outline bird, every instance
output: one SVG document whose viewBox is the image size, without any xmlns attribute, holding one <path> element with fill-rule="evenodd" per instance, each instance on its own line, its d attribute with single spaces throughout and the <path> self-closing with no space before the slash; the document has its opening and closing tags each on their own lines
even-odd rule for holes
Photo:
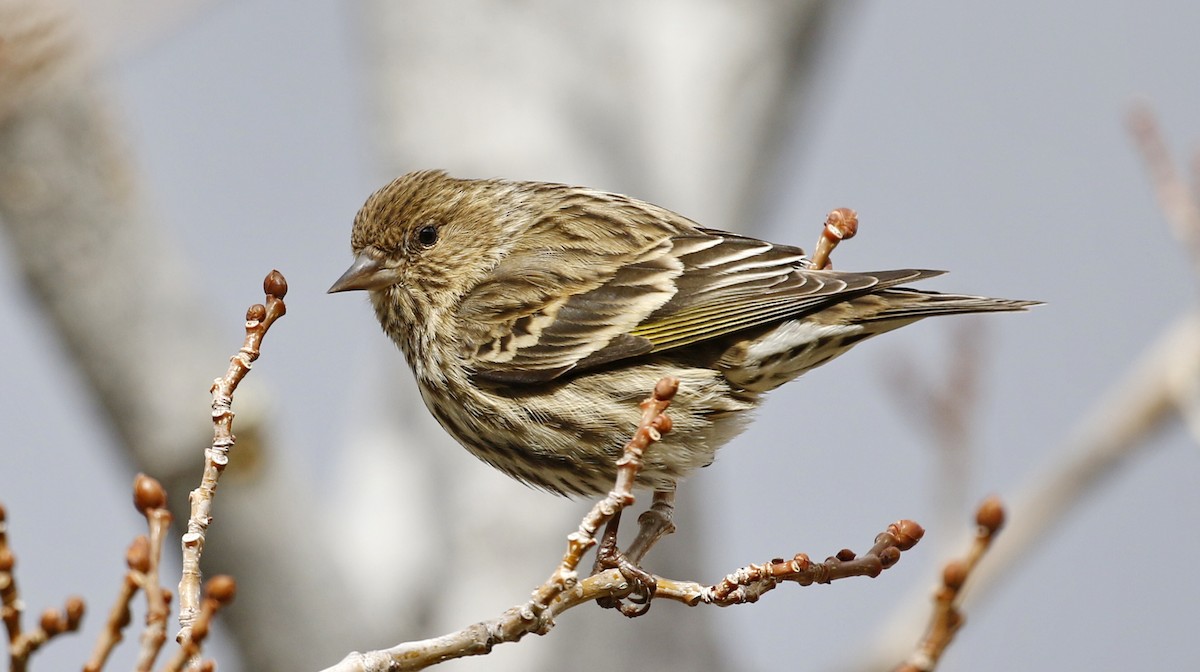
<svg viewBox="0 0 1200 672">
<path fill-rule="evenodd" d="M 353 262 L 328 292 L 366 291 L 383 332 L 399 347 L 412 371 L 424 402 L 442 427 L 475 456 L 525 484 L 564 496 L 593 496 L 612 488 L 618 460 L 639 419 L 638 403 L 664 375 L 677 377 L 680 386 L 670 408 L 672 430 L 645 452 L 635 486 L 666 494 L 696 469 L 712 464 L 717 450 L 744 429 L 766 393 L 837 357 L 864 340 L 932 316 L 1025 310 L 1039 302 L 944 293 L 907 287 L 944 271 L 911 269 L 859 272 L 817 269 L 801 248 L 705 227 L 671 210 L 618 193 L 545 182 L 455 178 L 438 169 L 403 174 L 371 195 L 355 216 L 351 237 Z"/>
</svg>

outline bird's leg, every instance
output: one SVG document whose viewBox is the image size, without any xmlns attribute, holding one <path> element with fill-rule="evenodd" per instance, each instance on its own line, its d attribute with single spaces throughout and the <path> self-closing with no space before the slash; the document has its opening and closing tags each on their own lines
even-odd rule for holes
<svg viewBox="0 0 1200 672">
<path fill-rule="evenodd" d="M 637 535 L 626 553 L 628 560 L 636 565 L 640 563 L 650 549 L 663 537 L 676 531 L 673 521 L 675 490 L 674 485 L 667 488 L 654 490 L 652 506 L 641 514 L 638 519 L 640 528 Z"/>
<path fill-rule="evenodd" d="M 620 560 L 624 559 L 618 545 L 618 532 L 622 511 L 618 510 L 607 522 L 599 545 L 596 552 L 596 557 L 593 569 L 594 574 L 619 566 Z"/>
<path fill-rule="evenodd" d="M 671 376 L 665 376 L 656 383 L 652 396 L 641 403 L 642 417 L 634 436 L 625 446 L 622 457 L 616 462 L 617 471 L 615 487 L 607 499 L 614 499 L 614 514 L 608 520 L 596 558 L 595 573 L 616 567 L 630 586 L 630 591 L 626 596 L 631 604 L 624 604 L 622 599 L 601 599 L 597 602 L 603 607 L 615 607 L 628 617 L 638 616 L 646 612 L 658 586 L 657 579 L 633 563 L 618 549 L 617 540 L 620 514 L 624 507 L 634 502 L 633 489 L 642 465 L 642 456 L 647 447 L 671 430 L 672 421 L 664 412 L 678 390 L 679 380 Z M 656 527 L 662 530 L 648 535 L 648 540 L 639 544 L 639 559 L 665 531 L 669 523 L 669 515 L 663 516 L 663 506 L 669 513 L 673 499 L 673 485 L 667 495 L 661 496 L 656 492 L 654 501 L 659 510 L 655 517 L 667 521 L 665 525 L 650 525 L 649 519 L 643 526 Z M 661 498 L 665 503 L 658 505 Z"/>
<path fill-rule="evenodd" d="M 657 580 L 650 574 L 644 571 L 633 562 L 618 548 L 617 541 L 620 516 L 619 510 L 607 523 L 600 544 L 597 549 L 594 573 L 616 568 L 633 587 L 633 591 L 628 595 L 629 605 L 620 598 L 601 598 L 596 601 L 602 608 L 616 608 L 625 616 L 632 618 L 646 613 L 657 588 Z"/>
</svg>

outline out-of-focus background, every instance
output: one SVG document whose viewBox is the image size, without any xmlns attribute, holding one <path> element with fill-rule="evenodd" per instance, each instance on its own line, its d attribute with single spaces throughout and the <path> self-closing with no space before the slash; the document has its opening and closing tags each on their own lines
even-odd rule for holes
<svg viewBox="0 0 1200 672">
<path fill-rule="evenodd" d="M 657 604 L 642 622 L 586 607 L 566 613 L 556 631 L 450 666 L 454 669 L 728 669 L 871 669 L 896 622 L 918 632 L 940 563 L 962 550 L 975 502 L 991 492 L 1016 501 L 1067 455 L 1085 416 L 1172 322 L 1193 308 L 1195 280 L 1186 249 L 1172 237 L 1123 119 L 1137 99 L 1156 111 L 1177 164 L 1186 166 L 1200 140 L 1199 4 L 1184 2 L 1042 3 L 584 2 L 191 1 L 168 10 L 135 0 L 66 4 L 2 0 L 0 36 L 50 58 L 0 62 L 0 331 L 1 491 L 29 617 L 77 592 L 90 604 L 85 630 L 38 654 L 39 669 L 69 669 L 85 658 L 119 583 L 125 545 L 143 528 L 128 499 L 132 474 L 141 469 L 165 480 L 177 505 L 196 481 L 207 430 L 207 386 L 240 344 L 242 315 L 272 267 L 289 278 L 288 309 L 234 407 L 244 455 L 221 482 L 205 567 L 232 570 L 242 584 L 212 652 L 224 670 L 320 669 L 349 652 L 445 633 L 516 605 L 550 572 L 583 506 L 515 485 L 446 440 L 421 407 L 402 359 L 380 333 L 364 297 L 323 293 L 348 263 L 351 217 L 370 192 L 401 171 L 440 166 L 458 175 L 562 181 L 627 192 L 716 226 L 810 247 L 828 210 L 847 205 L 860 213 L 860 235 L 834 254 L 837 268 L 929 267 L 953 271 L 928 288 L 1046 301 L 1030 314 L 929 321 L 871 342 L 771 396 L 755 424 L 684 488 L 678 531 L 649 556 L 648 569 L 712 582 L 737 566 L 803 551 L 820 558 L 846 546 L 862 551 L 888 522 L 907 516 L 927 526 L 926 540 L 883 576 L 807 588 L 783 586 L 757 604 L 719 610 Z M 943 669 L 1198 669 L 1200 650 L 1192 625 L 1200 586 L 1187 565 L 1200 551 L 1196 440 L 1168 414 L 1122 462 L 974 601 Z M 980 356 L 968 451 L 940 457 L 912 381 L 941 384 L 965 338 Z M 111 669 L 128 668 L 134 646 L 128 643 Z M 79 27 L 57 38 L 59 11 Z M 178 576 L 173 542 L 166 577 Z"/>
</svg>

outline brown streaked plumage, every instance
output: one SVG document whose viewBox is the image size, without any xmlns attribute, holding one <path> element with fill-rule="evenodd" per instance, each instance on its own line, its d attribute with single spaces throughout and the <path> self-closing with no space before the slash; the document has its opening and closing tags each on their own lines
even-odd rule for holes
<svg viewBox="0 0 1200 672">
<path fill-rule="evenodd" d="M 898 286 L 942 273 L 909 269 L 864 273 L 810 270 L 801 249 L 705 228 L 668 210 L 625 196 L 558 184 L 451 178 L 441 171 L 420 171 L 400 177 L 371 196 L 356 217 L 351 240 L 355 262 L 329 291 L 367 290 L 383 330 L 402 350 L 416 377 L 425 403 L 444 428 L 475 455 L 523 482 L 561 494 L 596 494 L 611 488 L 615 462 L 638 419 L 637 404 L 664 374 L 682 381 L 671 411 L 674 429 L 648 451 L 639 484 L 663 490 L 713 459 L 715 450 L 741 430 L 762 394 L 836 357 L 860 341 L 931 315 L 1023 310 L 1035 302 L 935 293 Z"/>
</svg>

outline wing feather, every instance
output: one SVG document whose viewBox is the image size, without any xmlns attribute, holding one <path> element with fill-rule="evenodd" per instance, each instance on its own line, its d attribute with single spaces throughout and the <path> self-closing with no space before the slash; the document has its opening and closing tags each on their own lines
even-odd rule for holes
<svg viewBox="0 0 1200 672">
<path fill-rule="evenodd" d="M 571 192 L 570 198 L 592 200 L 560 204 L 555 210 L 589 235 L 551 235 L 552 217 L 536 219 L 541 234 L 516 241 L 489 276 L 462 300 L 458 312 L 464 331 L 460 339 L 477 378 L 510 384 L 531 384 L 550 381 L 571 371 L 584 370 L 630 357 L 677 348 L 804 315 L 850 298 L 936 275 L 939 271 L 901 270 L 866 273 L 808 270 L 802 249 L 700 227 L 661 208 L 615 195 Z M 521 246 L 548 239 L 558 242 L 557 247 L 536 249 Z M 594 199 L 606 199 L 601 208 Z"/>
</svg>

